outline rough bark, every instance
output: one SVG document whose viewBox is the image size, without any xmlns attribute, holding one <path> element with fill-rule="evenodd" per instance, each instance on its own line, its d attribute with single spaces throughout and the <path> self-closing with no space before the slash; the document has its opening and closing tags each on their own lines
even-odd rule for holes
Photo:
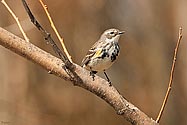
<svg viewBox="0 0 187 125">
<path fill-rule="evenodd" d="M 149 117 L 143 112 L 139 110 L 139 109 L 129 102 L 122 96 L 120 94 L 114 87 L 110 87 L 107 81 L 97 76 L 96 75 L 95 80 L 94 82 L 90 76 L 89 77 L 89 72 L 78 65 L 74 63 L 73 64 L 74 66 L 73 75 L 77 74 L 76 75 L 81 79 L 77 81 L 73 78 L 62 68 L 64 64 L 60 59 L 50 54 L 30 43 L 20 38 L 5 30 L 0 27 L 0 44 L 8 49 L 33 62 L 39 65 L 49 72 L 50 73 L 62 78 L 68 81 L 71 81 L 73 84 L 83 88 L 89 91 L 98 96 L 104 100 L 110 105 L 114 108 L 118 115 L 120 115 L 133 124 L 142 125 L 154 125 L 158 124 L 153 119 Z"/>
</svg>

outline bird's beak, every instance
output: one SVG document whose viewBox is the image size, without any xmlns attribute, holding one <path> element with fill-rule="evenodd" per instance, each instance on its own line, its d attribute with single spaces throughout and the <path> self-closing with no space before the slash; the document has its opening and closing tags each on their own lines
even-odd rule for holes
<svg viewBox="0 0 187 125">
<path fill-rule="evenodd" d="M 119 31 L 118 34 L 121 35 L 125 33 L 125 31 Z"/>
</svg>

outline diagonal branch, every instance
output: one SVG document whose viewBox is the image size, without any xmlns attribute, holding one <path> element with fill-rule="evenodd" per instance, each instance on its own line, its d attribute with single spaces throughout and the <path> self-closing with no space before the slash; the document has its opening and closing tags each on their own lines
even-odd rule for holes
<svg viewBox="0 0 187 125">
<path fill-rule="evenodd" d="M 28 14 L 30 18 L 32 23 L 37 27 L 40 32 L 41 30 L 41 32 L 45 39 L 47 41 L 52 45 L 53 49 L 58 56 L 60 57 L 63 62 L 65 62 L 69 61 L 68 59 L 64 54 L 59 48 L 52 38 L 50 34 L 50 33 L 47 32 L 40 24 L 36 19 L 29 8 L 25 0 L 22 0 L 22 2 L 26 11 Z"/>
<path fill-rule="evenodd" d="M 166 105 L 169 95 L 170 94 L 173 81 L 174 71 L 176 62 L 178 49 L 180 44 L 180 42 L 182 38 L 182 27 L 180 27 L 179 30 L 178 41 L 177 41 L 174 53 L 172 66 L 171 69 L 169 81 L 168 87 L 164 100 L 159 113 L 157 117 L 156 121 L 158 124 L 160 120 Z"/>
<path fill-rule="evenodd" d="M 46 14 L 48 18 L 52 28 L 57 36 L 60 42 L 65 53 L 67 57 L 70 61 L 71 63 L 72 61 L 72 59 L 69 53 L 68 52 L 68 51 L 65 46 L 63 38 L 61 37 L 56 28 L 50 15 L 47 8 L 47 5 L 44 4 L 42 0 L 39 0 L 39 2 L 40 2 L 42 6 L 45 11 Z"/>
<path fill-rule="evenodd" d="M 74 65 L 73 67 L 72 62 L 71 57 L 69 61 L 69 55 L 65 55 L 64 52 L 62 52 L 55 42 L 51 36 L 49 32 L 46 31 L 36 19 L 32 13 L 25 0 L 22 0 L 23 5 L 25 9 L 31 20 L 31 21 L 38 29 L 42 34 L 44 37 L 46 41 L 50 43 L 52 47 L 55 52 L 65 64 L 63 67 L 66 71 L 70 77 L 76 81 L 81 81 L 81 80 L 78 76 L 74 71 Z M 50 74 L 50 71 L 49 72 Z"/>
<path fill-rule="evenodd" d="M 7 9 L 13 17 L 15 20 L 24 38 L 28 43 L 29 41 L 29 40 L 27 36 L 26 35 L 26 34 L 23 29 L 18 18 L 17 16 L 16 18 L 16 15 L 14 13 L 8 5 L 5 0 L 0 1 L 2 2 L 2 3 Z"/>
<path fill-rule="evenodd" d="M 46 70 L 55 75 L 73 83 L 78 86 L 83 88 L 91 92 L 101 98 L 105 101 L 112 107 L 114 108 L 116 112 L 134 125 L 157 125 L 157 124 L 153 119 L 148 117 L 147 115 L 132 104 L 129 102 L 122 96 L 120 94 L 112 85 L 112 87 L 108 86 L 108 82 L 100 77 L 96 76 L 94 82 L 89 76 L 89 71 L 86 70 L 76 64 L 72 64 L 75 66 L 74 71 L 80 77 L 81 81 L 73 81 L 76 79 L 72 79 L 62 67 L 63 65 L 64 67 L 64 62 L 60 59 L 55 57 L 48 53 L 35 46 L 31 43 L 27 42 L 24 40 L 16 36 L 5 30 L 0 27 L 0 45 L 1 45 L 27 59 L 39 65 Z"/>
</svg>

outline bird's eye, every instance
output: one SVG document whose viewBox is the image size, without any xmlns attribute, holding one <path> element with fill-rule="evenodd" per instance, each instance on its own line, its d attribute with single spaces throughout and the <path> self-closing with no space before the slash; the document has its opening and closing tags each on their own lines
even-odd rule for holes
<svg viewBox="0 0 187 125">
<path fill-rule="evenodd" d="M 110 34 L 114 34 L 113 30 L 111 33 L 110 31 Z"/>
</svg>

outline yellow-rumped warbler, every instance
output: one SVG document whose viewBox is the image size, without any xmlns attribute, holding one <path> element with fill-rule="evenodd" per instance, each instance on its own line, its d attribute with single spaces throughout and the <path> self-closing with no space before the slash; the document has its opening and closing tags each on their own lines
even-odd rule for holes
<svg viewBox="0 0 187 125">
<path fill-rule="evenodd" d="M 100 38 L 91 48 L 88 52 L 86 56 L 84 58 L 82 62 L 82 66 L 91 72 L 90 73 L 94 81 L 95 74 L 100 71 L 103 71 L 108 81 L 110 86 L 111 86 L 111 84 L 110 80 L 105 71 L 107 69 L 114 63 L 116 59 L 119 54 L 119 50 L 120 50 L 118 43 L 118 41 L 120 37 L 124 32 L 125 31 L 120 31 L 117 29 L 108 29 L 102 34 Z"/>
</svg>

